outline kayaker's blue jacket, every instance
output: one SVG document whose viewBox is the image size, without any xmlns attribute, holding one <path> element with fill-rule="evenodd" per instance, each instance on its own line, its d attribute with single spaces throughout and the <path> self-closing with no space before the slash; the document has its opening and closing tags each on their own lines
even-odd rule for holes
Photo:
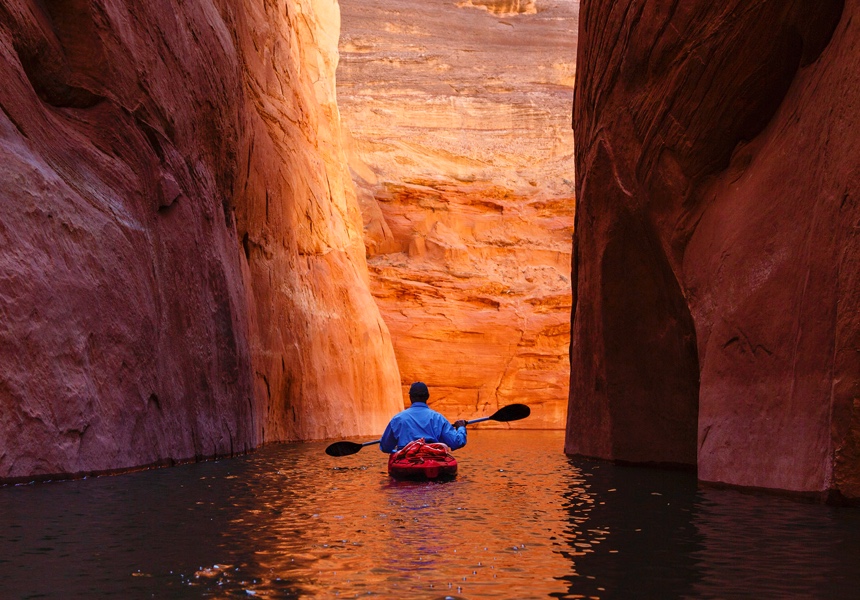
<svg viewBox="0 0 860 600">
<path fill-rule="evenodd" d="M 416 401 L 412 403 L 410 407 L 394 416 L 382 435 L 380 448 L 383 452 L 390 453 L 402 448 L 412 441 L 422 438 L 428 443 L 443 442 L 453 450 L 466 446 L 466 431 L 465 427 L 455 429 L 443 415 L 429 408 L 425 402 Z"/>
</svg>

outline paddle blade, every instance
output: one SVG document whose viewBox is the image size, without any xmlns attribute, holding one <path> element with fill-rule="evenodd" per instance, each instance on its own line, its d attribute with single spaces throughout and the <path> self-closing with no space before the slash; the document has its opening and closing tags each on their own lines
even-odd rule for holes
<svg viewBox="0 0 860 600">
<path fill-rule="evenodd" d="M 509 422 L 524 419 L 530 415 L 530 409 L 528 406 L 521 404 L 512 404 L 502 408 L 491 416 L 489 418 L 492 420 L 502 422 Z"/>
<path fill-rule="evenodd" d="M 326 455 L 337 457 L 351 455 L 360 451 L 363 446 L 362 444 L 346 441 L 339 441 L 341 442 L 336 442 L 328 446 L 325 451 Z"/>
</svg>

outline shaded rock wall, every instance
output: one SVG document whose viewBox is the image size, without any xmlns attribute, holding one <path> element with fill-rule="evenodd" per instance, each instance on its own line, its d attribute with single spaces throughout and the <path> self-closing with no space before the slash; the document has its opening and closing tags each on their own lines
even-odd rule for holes
<svg viewBox="0 0 860 600">
<path fill-rule="evenodd" d="M 568 118 L 574 72 L 576 3 L 564 0 L 452 2 L 448 0 L 344 0 L 337 100 L 351 134 L 348 153 L 365 221 L 365 234 L 373 293 L 391 330 L 404 389 L 417 379 L 431 386 L 431 404 L 452 419 L 478 417 L 510 402 L 524 402 L 532 406 L 532 416 L 513 427 L 562 428 L 567 401 L 570 291 L 570 242 L 573 220 L 572 141 Z"/>
<path fill-rule="evenodd" d="M 376 432 L 400 403 L 399 380 L 388 334 L 368 292 L 359 213 L 344 169 L 334 102 L 333 75 L 336 62 L 337 4 L 323 0 L 260 3 L 235 1 L 155 2 L 5 0 L 0 6 L 0 291 L 0 479 L 100 471 L 244 451 L 267 441 Z"/>
<path fill-rule="evenodd" d="M 732 3 L 634 1 L 614 3 L 583 2 L 580 18 L 578 73 L 574 112 L 578 204 L 574 251 L 574 300 L 570 406 L 566 451 L 616 459 L 697 464 L 700 478 L 707 481 L 808 492 L 835 490 L 851 498 L 860 496 L 858 322 L 858 228 L 860 184 L 860 3 L 850 0 Z"/>
</svg>

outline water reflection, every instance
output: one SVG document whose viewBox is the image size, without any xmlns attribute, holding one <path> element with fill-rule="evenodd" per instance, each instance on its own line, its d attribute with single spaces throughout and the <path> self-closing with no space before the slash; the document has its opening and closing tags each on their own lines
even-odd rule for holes
<svg viewBox="0 0 860 600">
<path fill-rule="evenodd" d="M 645 598 L 857 598 L 860 587 L 860 510 L 823 506 L 798 499 L 709 488 L 698 489 L 693 474 L 571 460 L 571 471 L 580 468 L 588 490 L 600 500 L 591 507 L 582 505 L 580 492 L 572 490 L 564 494 L 570 524 L 565 536 L 573 547 L 564 552 L 575 568 L 562 578 L 570 584 L 566 594 L 551 594 L 558 597 Z"/>
<path fill-rule="evenodd" d="M 695 586 L 695 597 L 737 597 L 748 595 L 748 590 L 773 590 L 776 596 L 805 598 L 857 598 L 860 594 L 860 513 L 855 509 L 811 505 L 785 498 L 765 498 L 735 491 L 710 489 L 703 491 L 692 521 L 702 539 L 701 548 L 694 554 L 701 571 L 701 577 Z"/>
<path fill-rule="evenodd" d="M 571 523 L 566 534 L 573 547 L 565 552 L 574 565 L 574 571 L 563 578 L 570 584 L 568 597 L 657 598 L 679 598 L 693 595 L 693 582 L 698 579 L 698 569 L 693 555 L 701 548 L 701 540 L 691 520 L 697 498 L 696 479 L 691 473 L 647 469 L 571 460 L 570 469 L 580 468 L 588 490 L 598 499 L 591 507 L 582 507 L 580 494 L 574 491 L 563 494 Z"/>
<path fill-rule="evenodd" d="M 459 452 L 460 475 L 453 483 L 396 483 L 387 478 L 383 454 L 372 450 L 336 460 L 322 454 L 325 443 L 274 446 L 243 458 L 91 480 L 0 489 L 0 598 L 170 597 L 181 598 L 248 596 L 271 598 L 317 597 L 438 598 L 644 597 L 683 598 L 774 596 L 850 598 L 860 583 L 860 511 L 807 504 L 782 498 L 716 490 L 698 490 L 692 474 L 632 468 L 568 459 L 561 452 L 561 432 L 475 432 L 466 448 Z"/>
</svg>

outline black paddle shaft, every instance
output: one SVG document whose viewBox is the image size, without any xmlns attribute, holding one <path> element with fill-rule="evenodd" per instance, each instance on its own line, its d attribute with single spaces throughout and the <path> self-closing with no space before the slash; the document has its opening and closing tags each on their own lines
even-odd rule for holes
<svg viewBox="0 0 860 600">
<path fill-rule="evenodd" d="M 504 407 L 492 415 L 467 421 L 467 424 L 471 424 L 491 420 L 502 422 L 508 422 L 523 419 L 530 415 L 530 408 L 522 404 L 513 404 Z M 369 442 L 359 443 L 344 441 L 336 442 L 328 446 L 325 451 L 329 456 L 338 457 L 351 455 L 360 451 L 363 447 L 378 444 L 382 441 L 378 439 Z"/>
</svg>

